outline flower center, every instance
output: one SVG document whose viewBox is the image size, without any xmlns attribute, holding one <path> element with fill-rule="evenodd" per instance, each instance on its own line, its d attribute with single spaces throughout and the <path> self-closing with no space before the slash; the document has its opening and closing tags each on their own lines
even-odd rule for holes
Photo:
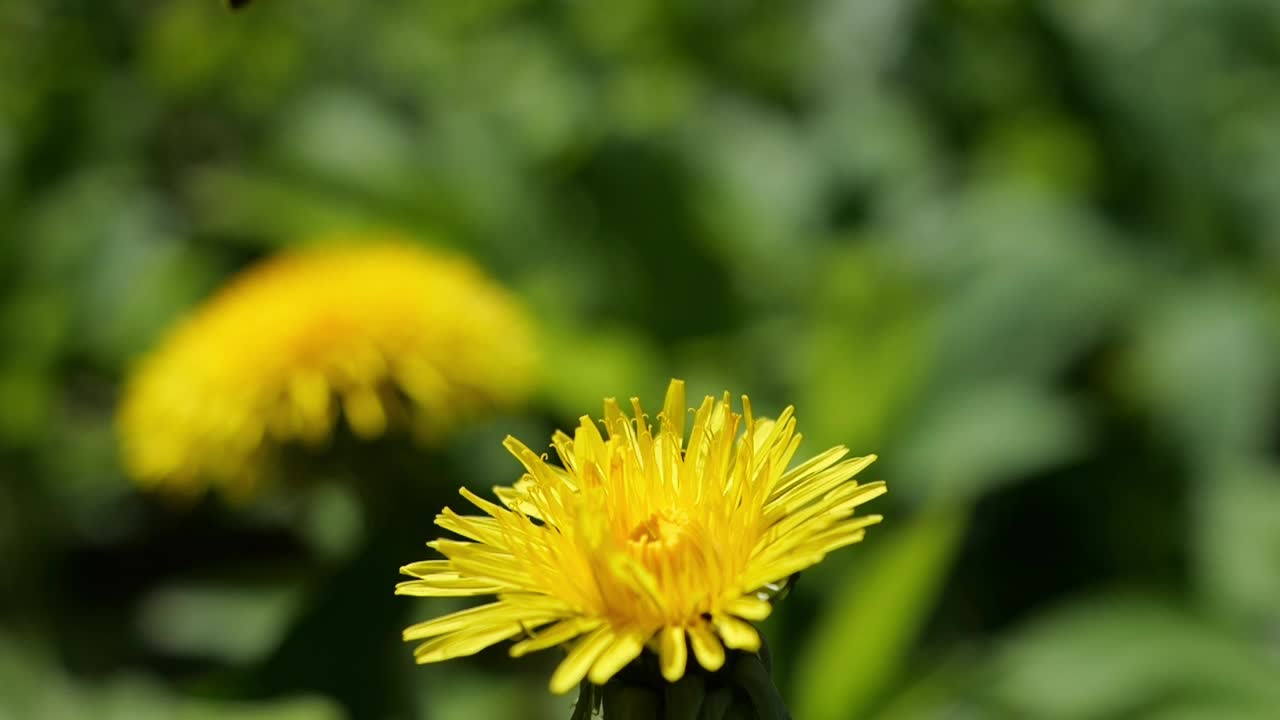
<svg viewBox="0 0 1280 720">
<path fill-rule="evenodd" d="M 708 595 L 718 587 L 717 580 L 712 574 L 703 544 L 706 536 L 698 521 L 679 509 L 654 511 L 646 518 L 632 526 L 626 540 L 625 552 L 640 566 L 631 570 L 626 565 L 610 567 L 611 572 L 626 575 L 626 591 L 613 593 L 606 601 L 614 615 L 642 625 L 657 623 L 680 623 L 697 617 L 708 605 Z M 655 607 L 655 597 L 660 599 Z"/>
<path fill-rule="evenodd" d="M 677 544 L 684 534 L 684 522 L 668 517 L 665 513 L 655 512 L 642 522 L 636 525 L 631 531 L 628 538 L 631 542 L 642 546 L 656 544 L 670 548 Z"/>
</svg>

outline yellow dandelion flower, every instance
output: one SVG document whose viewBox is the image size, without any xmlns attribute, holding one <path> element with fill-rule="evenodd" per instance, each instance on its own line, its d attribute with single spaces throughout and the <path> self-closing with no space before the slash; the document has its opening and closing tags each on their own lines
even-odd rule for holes
<svg viewBox="0 0 1280 720">
<path fill-rule="evenodd" d="M 175 328 L 159 347 L 143 358 L 125 387 L 118 418 L 125 468 L 143 485 L 194 491 L 213 484 L 241 496 L 256 486 L 275 448 L 292 442 L 315 446 L 327 441 L 340 417 L 360 437 L 378 436 L 391 426 L 402 426 L 429 440 L 468 416 L 519 401 L 531 389 L 533 366 L 531 331 L 519 303 L 466 259 L 386 237 L 371 237 L 358 244 L 323 244 L 278 255 L 246 270 Z"/>
<path fill-rule="evenodd" d="M 589 416 L 582 417 L 573 437 L 558 431 L 551 441 L 563 467 L 555 466 L 510 436 L 504 444 L 528 471 L 514 486 L 495 489 L 501 506 L 461 490 L 486 516 L 462 516 L 446 507 L 435 524 L 470 540 L 441 539 L 428 544 L 445 558 L 412 563 L 401 570 L 415 579 L 398 584 L 397 594 L 434 597 L 496 595 L 496 601 L 407 627 L 405 641 L 425 641 L 414 650 L 419 664 L 469 655 L 504 640 L 523 636 L 509 651 L 514 656 L 575 641 L 549 682 L 552 692 L 565 693 L 586 678 L 602 685 L 648 647 L 657 654 L 662 675 L 672 683 L 685 675 L 689 648 L 700 666 L 714 672 L 725 663 L 726 649 L 756 651 L 761 641 L 751 622 L 763 620 L 771 611 L 769 588 L 819 561 L 831 550 L 860 541 L 880 515 L 852 516 L 856 507 L 886 491 L 883 482 L 859 484 L 851 478 L 876 459 L 874 455 L 845 459 L 848 449 L 836 447 L 788 470 L 801 439 L 790 407 L 774 420 L 753 417 L 749 398 L 742 396 L 742 413 L 734 412 L 729 398 L 706 397 L 697 409 L 686 445 L 684 383 L 672 380 L 654 432 L 636 399 L 631 400 L 635 419 L 628 418 L 613 399 L 605 400 L 603 435 Z"/>
</svg>

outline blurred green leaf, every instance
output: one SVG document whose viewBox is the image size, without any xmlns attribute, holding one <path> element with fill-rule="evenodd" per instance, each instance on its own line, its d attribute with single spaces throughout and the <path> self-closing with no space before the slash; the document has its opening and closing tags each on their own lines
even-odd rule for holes
<svg viewBox="0 0 1280 720">
<path fill-rule="evenodd" d="M 656 350 L 644 336 L 626 329 L 616 328 L 593 331 L 577 330 L 558 331 L 548 327 L 543 347 L 544 356 L 543 366 L 557 369 L 544 379 L 544 391 L 550 404 L 564 417 L 575 418 L 587 413 L 594 413 L 604 397 L 626 398 L 632 396 L 656 399 L 660 398 L 668 378 L 663 378 Z"/>
<path fill-rule="evenodd" d="M 200 249 L 166 236 L 159 218 L 134 217 L 122 220 L 112 233 L 107 250 L 95 256 L 88 286 L 83 293 L 85 306 L 82 312 L 86 328 L 82 341 L 104 362 L 118 368 L 125 366 L 151 344 L 159 341 L 176 320 L 193 309 L 199 301 L 211 294 L 225 271 L 223 262 Z M 134 211 L 140 215 L 158 211 L 138 208 Z"/>
<path fill-rule="evenodd" d="M 494 692 L 495 679 L 480 676 L 454 678 L 449 684 L 447 692 L 429 692 L 423 693 L 428 716 L 444 718 L 456 717 L 460 718 L 471 717 L 514 717 L 522 714 L 523 699 L 513 693 Z"/>
<path fill-rule="evenodd" d="M 796 717 L 829 720 L 862 717 L 895 681 L 911 652 L 911 647 L 935 605 L 952 560 L 967 527 L 969 511 L 959 506 L 922 512 L 897 529 L 879 530 L 862 550 L 860 566 L 834 587 L 826 588 L 823 609 L 813 624 L 813 632 L 797 658 L 794 689 L 790 697 Z"/>
<path fill-rule="evenodd" d="M 1229 7 L 1188 0 L 1139 0 L 1119 4 L 1104 0 L 1056 0 L 1044 4 L 1045 17 L 1058 31 L 1080 71 L 1090 78 L 1090 93 L 1099 110 L 1125 131 L 1113 141 L 1117 156 L 1113 162 L 1118 182 L 1134 182 L 1141 190 L 1135 194 L 1167 255 L 1176 255 L 1181 248 L 1223 249 L 1225 226 L 1235 222 L 1257 230 L 1244 241 L 1276 257 L 1276 205 L 1262 199 L 1276 185 L 1280 156 L 1274 134 L 1262 129 L 1280 122 L 1280 106 L 1268 89 L 1274 81 L 1273 51 L 1277 13 L 1274 3 L 1249 1 Z M 1224 209 L 1234 220 L 1224 222 Z"/>
<path fill-rule="evenodd" d="M 1263 299 L 1246 289 L 1214 281 L 1191 290 L 1175 282 L 1151 302 L 1127 355 L 1120 386 L 1148 409 L 1154 419 L 1199 462 L 1212 462 L 1217 455 L 1266 446 L 1273 434 L 1273 409 L 1276 395 L 1276 376 L 1273 358 L 1277 344 L 1264 311 Z"/>
<path fill-rule="evenodd" d="M 31 288 L 9 297 L 0 308 L 0 334 L 8 340 L 3 350 L 3 357 L 6 365 L 22 365 L 30 368 L 39 367 L 49 363 L 66 341 L 72 327 L 72 306 L 66 294 L 62 289 L 44 286 Z"/>
<path fill-rule="evenodd" d="M 906 685 L 867 716 L 878 720 L 923 720 L 927 718 L 945 718 L 957 720 L 983 720 L 1005 717 L 998 709 L 980 704 L 974 697 L 973 689 L 976 685 L 978 654 L 971 648 L 963 648 L 935 664 L 930 664 L 921 672 L 906 677 Z"/>
<path fill-rule="evenodd" d="M 282 699 L 263 702 L 231 702 L 187 697 L 169 690 L 158 681 L 141 676 L 120 674 L 105 682 L 79 682 L 54 668 L 43 648 L 17 642 L 7 636 L 0 636 L 0 720 L 342 720 L 345 716 L 333 703 L 317 698 Z"/>
<path fill-rule="evenodd" d="M 1216 701 L 1212 700 L 1189 703 L 1171 708 L 1164 708 L 1145 713 L 1140 716 L 1142 720 L 1271 720 L 1275 715 L 1275 704 L 1267 702 L 1251 703 L 1237 699 L 1222 698 Z"/>
<path fill-rule="evenodd" d="M 197 209 L 199 222 L 204 230 L 257 239 L 262 243 L 278 245 L 326 233 L 387 227 L 388 223 L 385 217 L 361 199 L 317 183 L 300 183 L 281 176 L 235 168 L 209 167 L 192 174 L 190 189 Z"/>
<path fill-rule="evenodd" d="M 815 302 L 815 322 L 805 356 L 811 367 L 802 376 L 802 397 L 798 400 L 805 431 L 818 445 L 847 444 L 858 452 L 880 450 L 915 403 L 932 367 L 935 329 L 929 317 L 929 296 L 873 244 L 828 257 L 823 284 Z"/>
<path fill-rule="evenodd" d="M 711 105 L 695 116 L 697 123 L 690 129 L 688 154 L 695 167 L 698 218 L 724 262 L 755 287 L 755 292 L 772 287 L 794 287 L 804 269 L 805 245 L 818 237 L 822 180 L 815 158 L 817 150 L 799 126 L 784 115 L 753 105 L 722 102 Z"/>
<path fill-rule="evenodd" d="M 981 152 L 979 162 L 985 165 L 985 173 L 998 177 L 1019 176 L 1023 182 L 1041 184 L 1065 192 L 1081 192 L 1095 186 L 1100 164 L 1091 138 L 1086 135 L 1083 128 L 1074 124 L 1067 118 L 1037 107 L 1001 124 Z"/>
<path fill-rule="evenodd" d="M 912 263 L 933 292 L 946 299 L 937 305 L 936 363 L 942 380 L 959 386 L 980 378 L 1007 380 L 1015 377 L 1044 382 L 1062 372 L 1121 319 L 1142 288 L 1133 284 L 1143 280 L 1131 258 L 1113 242 L 1112 232 L 1096 214 L 1064 200 L 1059 194 L 1005 178 L 985 178 L 935 206 L 922 208 L 905 229 L 906 241 L 897 251 Z"/>
<path fill-rule="evenodd" d="M 333 559 L 345 558 L 357 549 L 359 542 L 367 532 L 358 498 L 354 490 L 347 485 L 335 483 L 318 483 L 307 491 L 297 522 L 300 532 L 318 553 Z"/>
<path fill-rule="evenodd" d="M 154 88 L 163 94 L 177 98 L 215 98 L 241 109 L 259 110 L 280 96 L 304 65 L 303 39 L 295 34 L 280 31 L 280 26 L 268 20 L 271 15 L 287 11 L 271 3 L 261 3 L 250 17 L 228 17 L 217 3 L 196 2 L 165 6 L 151 16 L 143 34 L 140 68 Z"/>
<path fill-rule="evenodd" d="M 360 192 L 387 193 L 397 194 L 414 182 L 414 162 L 419 151 L 413 142 L 410 130 L 402 120 L 368 94 L 351 90 L 327 90 L 301 99 L 292 105 L 281 124 L 276 152 L 284 165 L 304 176 L 318 179 Z"/>
<path fill-rule="evenodd" d="M 252 587 L 197 585 L 186 585 L 159 589 L 144 600 L 139 615 L 140 630 L 149 644 L 158 650 L 175 655 L 211 658 L 237 664 L 241 664 L 260 659 L 278 646 L 291 620 L 299 610 L 302 599 L 301 587 Z"/>
<path fill-rule="evenodd" d="M 1250 633 L 1265 629 L 1280 621 L 1280 514 L 1280 470 L 1270 461 L 1230 459 L 1221 459 L 1198 478 L 1192 492 L 1198 507 L 1196 529 L 1195 567 L 1202 592 L 1215 608 Z"/>
<path fill-rule="evenodd" d="M 333 703 L 320 699 L 278 700 L 258 703 L 214 701 L 185 698 L 174 694 L 155 681 L 127 678 L 117 680 L 102 690 L 94 700 L 96 707 L 94 716 L 85 720 L 341 720 L 344 716 Z"/>
<path fill-rule="evenodd" d="M 891 458 L 899 479 L 899 486 L 916 496 L 941 501 L 976 497 L 1031 473 L 1053 467 L 1075 456 L 1086 446 L 1085 425 L 1069 402 L 1029 383 L 996 381 L 976 384 L 941 395 L 919 411 L 919 421 L 910 428 L 899 457 Z"/>
<path fill-rule="evenodd" d="M 634 62 L 621 67 L 612 80 L 607 100 L 616 123 L 618 132 L 622 134 L 642 136 L 670 130 L 674 124 L 683 121 L 699 97 L 700 88 L 693 70 L 673 58 L 663 57 Z M 616 5 L 609 7 L 608 15 L 616 15 Z M 588 2 L 579 2 L 578 5 L 593 5 Z"/>
<path fill-rule="evenodd" d="M 1241 702 L 1280 707 L 1280 685 L 1275 682 L 1279 668 L 1272 666 L 1244 643 L 1219 628 L 1157 601 L 1132 597 L 1105 597 L 1069 605 L 1036 619 L 1012 634 L 992 667 L 994 697 L 1020 717 L 1067 720 L 1133 716 L 1160 703 L 1200 701 L 1216 698 L 1238 698 Z"/>
<path fill-rule="evenodd" d="M 47 426 L 51 419 L 56 396 L 53 378 L 40 369 L 8 368 L 0 367 L 0 414 L 0 446 L 18 446 L 35 444 L 47 430 Z"/>
<path fill-rule="evenodd" d="M 442 666 L 431 682 L 416 683 L 416 698 L 421 718 L 527 718 L 531 720 L 563 720 L 571 715 L 574 695 L 556 696 L 546 691 L 545 681 L 529 681 L 517 679 L 508 673 L 500 675 L 457 667 Z"/>
<path fill-rule="evenodd" d="M 136 532 L 142 521 L 134 487 L 123 478 L 118 466 L 117 436 L 114 427 L 102 421 L 99 407 L 92 411 L 82 411 L 71 418 L 61 415 L 41 440 L 41 449 L 52 456 L 46 461 L 43 493 L 61 509 L 55 519 L 46 520 L 47 527 L 57 527 L 81 540 L 94 544 L 118 542 Z M 47 448 L 58 449 L 51 453 Z"/>
</svg>

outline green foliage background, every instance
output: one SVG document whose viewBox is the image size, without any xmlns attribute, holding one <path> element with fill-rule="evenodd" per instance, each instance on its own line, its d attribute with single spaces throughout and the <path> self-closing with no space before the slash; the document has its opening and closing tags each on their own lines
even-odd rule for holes
<svg viewBox="0 0 1280 720">
<path fill-rule="evenodd" d="M 481 489 L 516 478 L 497 441 L 509 431 L 534 444 L 611 395 L 640 395 L 654 408 L 669 376 L 687 377 L 694 392 L 750 392 L 760 413 L 794 402 L 811 451 L 840 442 L 882 455 L 873 476 L 890 480 L 883 527 L 805 575 L 767 627 L 781 686 L 797 718 L 1274 719 L 1280 707 L 1280 474 L 1276 448 L 1280 145 L 1280 5 L 1270 0 L 696 0 L 262 0 L 234 15 L 212 0 L 11 0 L 0 7 L 0 719 L 567 718 L 570 701 L 543 690 L 555 654 L 511 664 L 499 649 L 473 660 L 415 669 L 397 628 L 450 606 L 390 597 L 397 564 L 424 557 L 433 515 L 460 483 Z M 183 508 L 139 495 L 120 472 L 111 421 L 123 373 L 171 322 L 251 260 L 324 232 L 394 226 L 464 250 L 528 299 L 543 329 L 546 365 L 540 392 L 526 411 L 465 432 L 436 452 L 396 446 L 316 468 L 304 482 L 237 509 L 214 500 Z"/>
</svg>

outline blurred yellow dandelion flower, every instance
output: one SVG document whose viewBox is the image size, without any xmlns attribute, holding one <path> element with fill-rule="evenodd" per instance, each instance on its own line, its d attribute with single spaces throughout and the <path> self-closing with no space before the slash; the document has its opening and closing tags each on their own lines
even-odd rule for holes
<svg viewBox="0 0 1280 720">
<path fill-rule="evenodd" d="M 697 409 L 686 445 L 684 383 L 672 380 L 654 432 L 636 399 L 629 419 L 612 398 L 604 403 L 604 436 L 589 417 L 582 417 L 573 437 L 558 431 L 551 441 L 564 467 L 554 466 L 512 437 L 504 443 L 527 471 L 515 485 L 495 490 L 502 506 L 461 490 L 486 516 L 461 516 L 446 507 L 435 524 L 470 541 L 441 539 L 428 544 L 446 558 L 412 563 L 401 570 L 415 579 L 398 584 L 396 593 L 415 596 L 496 596 L 496 601 L 407 627 L 405 641 L 425 641 L 414 650 L 419 664 L 469 655 L 504 640 L 524 636 L 510 649 L 513 657 L 576 640 L 550 681 L 551 691 L 564 694 L 585 678 L 602 685 L 648 647 L 657 654 L 662 675 L 671 683 L 685 675 L 689 646 L 699 665 L 713 672 L 725 663 L 726 648 L 755 652 L 761 641 L 751 621 L 763 620 L 772 610 L 767 590 L 840 547 L 860 541 L 879 515 L 852 516 L 856 507 L 886 491 L 883 482 L 859 484 L 851 478 L 874 460 L 875 455 L 846 459 L 847 448 L 834 448 L 787 470 L 801 439 L 790 407 L 774 420 L 753 417 L 748 397 L 742 397 L 742 414 L 733 411 L 728 393 L 721 401 L 707 396 Z"/>
<path fill-rule="evenodd" d="M 330 437 L 340 415 L 358 437 L 377 437 L 390 426 L 402 426 L 429 440 L 468 416 L 519 401 L 531 387 L 534 360 L 530 327 L 517 301 L 464 258 L 385 237 L 371 237 L 358 244 L 323 244 L 280 254 L 246 270 L 171 331 L 162 344 L 141 360 L 127 383 L 117 417 L 126 469 L 143 485 L 194 491 L 213 484 L 239 496 L 254 489 L 274 448 L 291 443 L 320 445 Z"/>
</svg>

